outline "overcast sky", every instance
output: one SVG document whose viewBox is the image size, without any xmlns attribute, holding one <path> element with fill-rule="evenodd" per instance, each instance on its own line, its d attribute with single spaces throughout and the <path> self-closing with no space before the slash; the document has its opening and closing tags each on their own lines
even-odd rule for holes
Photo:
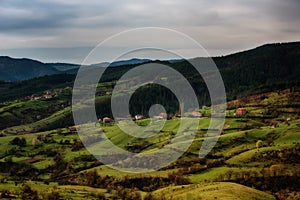
<svg viewBox="0 0 300 200">
<path fill-rule="evenodd" d="M 71 62 L 80 63 L 90 50 L 100 42 L 111 36 L 127 29 L 151 26 L 169 28 L 185 33 L 204 46 L 210 55 L 223 55 L 255 47 L 266 43 L 296 41 L 300 40 L 300 0 L 294 0 L 216 0 L 212 1 L 196 0 L 185 1 L 179 0 L 154 0 L 150 1 L 142 0 L 137 1 L 127 0 L 118 1 L 114 0 L 53 0 L 49 1 L 43 0 L 0 0 L 0 55 L 7 55 L 15 57 L 26 57 L 48 62 Z M 191 49 L 191 56 L 200 56 L 193 54 Z M 129 44 L 123 43 L 123 45 L 131 46 Z"/>
</svg>

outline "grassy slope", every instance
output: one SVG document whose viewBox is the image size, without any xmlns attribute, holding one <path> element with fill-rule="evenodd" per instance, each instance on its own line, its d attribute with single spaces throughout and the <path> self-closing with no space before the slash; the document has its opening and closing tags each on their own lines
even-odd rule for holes
<svg viewBox="0 0 300 200">
<path fill-rule="evenodd" d="M 276 200 L 273 196 L 257 190 L 234 183 L 218 182 L 214 183 L 208 184 L 199 184 L 179 186 L 175 186 L 161 189 L 154 192 L 153 195 L 156 197 L 160 197 L 164 196 L 167 199 L 181 200 L 188 199 L 192 200 L 193 199 L 213 200 L 217 199 L 222 200 L 229 200 L 227 199 L 236 200 L 242 199 L 245 200 Z"/>
<path fill-rule="evenodd" d="M 261 198 L 264 194 L 236 184 L 232 185 L 228 183 L 218 183 L 221 189 L 216 192 L 205 193 L 201 190 L 210 190 L 211 185 L 202 185 L 205 182 L 215 181 L 219 176 L 224 175 L 229 171 L 239 172 L 252 170 L 259 172 L 266 165 L 270 166 L 276 164 L 281 164 L 271 159 L 263 160 L 257 159 L 268 151 L 273 150 L 278 150 L 295 146 L 296 143 L 300 141 L 299 120 L 296 114 L 298 110 L 292 109 L 292 111 L 282 113 L 277 119 L 281 119 L 276 128 L 272 128 L 269 122 L 264 122 L 259 118 L 227 118 L 225 124 L 224 132 L 211 155 L 225 158 L 225 164 L 202 171 L 186 175 L 194 184 L 200 183 L 201 185 L 189 186 L 185 186 L 178 194 L 173 192 L 174 187 L 169 187 L 155 192 L 158 196 L 163 190 L 165 194 L 170 190 L 179 197 L 185 197 L 193 187 L 197 187 L 201 194 L 216 197 L 212 194 L 215 194 L 217 198 L 226 197 L 233 200 L 239 196 L 231 192 L 230 188 L 236 188 L 236 191 L 240 190 L 253 193 L 254 197 L 249 196 L 250 199 Z M 78 158 L 90 154 L 84 149 L 77 151 L 71 151 L 71 146 L 74 139 L 79 140 L 78 136 L 75 134 L 68 135 L 58 134 L 56 130 L 41 132 L 19 136 L 24 137 L 27 141 L 27 145 L 21 148 L 8 144 L 15 136 L 0 137 L 0 143 L 1 147 L 0 152 L 2 156 L 1 162 L 5 161 L 5 157 L 12 157 L 13 162 L 19 163 L 29 158 L 40 158 L 41 160 L 31 165 L 39 169 L 44 169 L 54 164 L 53 157 L 37 153 L 41 150 L 55 150 L 60 152 L 66 161 L 70 161 L 75 168 L 84 166 L 84 161 L 74 161 Z M 151 151 L 161 147 L 171 139 L 170 133 L 176 131 L 180 122 L 181 121 L 177 119 L 167 121 L 162 131 L 158 134 L 145 140 L 151 145 L 141 151 Z M 114 143 L 125 149 L 128 143 L 132 144 L 141 143 L 140 139 L 132 138 L 125 134 L 115 125 L 103 127 L 108 138 Z M 196 138 L 189 149 L 186 156 L 184 156 L 179 160 L 186 164 L 193 158 L 198 155 L 199 148 L 202 142 L 204 133 L 209 123 L 209 118 L 201 118 L 199 128 Z M 287 100 L 278 95 L 271 93 L 264 96 L 268 96 L 260 102 L 253 101 L 245 105 L 250 112 L 249 115 L 259 115 L 264 109 L 257 109 L 257 105 L 260 105 L 268 100 L 275 104 L 279 101 L 287 102 Z M 99 166 L 82 171 L 82 172 L 96 169 L 100 176 L 110 175 L 119 178 L 126 176 L 131 177 L 138 177 L 139 175 L 122 172 L 103 166 Z M 54 114 L 47 118 L 23 127 L 11 127 L 15 129 L 31 128 L 51 123 L 56 120 L 60 120 L 62 110 Z M 49 144 L 43 143 L 39 146 L 35 146 L 31 144 L 32 139 L 37 137 L 37 135 L 51 135 L 55 142 Z M 177 171 L 181 168 L 180 164 L 177 168 L 159 171 L 147 174 L 145 176 L 167 177 L 170 172 Z M 260 139 L 265 143 L 270 136 L 274 137 L 273 145 L 262 147 L 258 150 L 255 146 L 256 141 Z M 282 163 L 282 168 L 289 173 L 295 172 L 299 166 L 298 164 L 292 165 Z M 7 150 L 13 148 L 22 149 L 22 155 L 4 156 Z M 10 187 L 10 183 L 5 184 L 0 184 L 1 191 L 6 187 Z M 38 177 L 47 180 L 50 174 L 43 174 Z M 227 114 L 230 116 L 234 113 L 234 109 L 229 109 Z M 80 185 L 75 189 L 75 193 L 81 193 Z M 285 124 L 287 118 L 290 118 L 289 125 Z M 67 133 L 67 129 L 61 129 L 62 133 Z M 71 144 L 63 144 L 67 139 Z M 44 188 L 38 184 L 37 188 Z M 230 194 L 234 196 L 225 196 Z M 189 166 L 193 167 L 194 163 Z"/>
<path fill-rule="evenodd" d="M 107 197 L 111 196 L 107 191 L 106 189 L 94 188 L 85 186 L 63 185 L 59 185 L 56 183 L 45 184 L 40 182 L 32 181 L 27 181 L 26 184 L 30 186 L 33 190 L 38 192 L 41 199 L 43 199 L 43 195 L 50 193 L 54 191 L 58 192 L 61 198 L 66 199 L 96 199 L 94 200 L 98 199 L 96 198 L 98 194 L 102 194 Z M 5 191 L 5 190 L 13 192 L 14 194 L 18 194 L 21 192 L 22 184 L 16 185 L 13 181 L 9 181 L 5 183 L 7 184 L 0 184 L 0 191 Z"/>
<path fill-rule="evenodd" d="M 60 110 L 45 118 L 38 121 L 34 122 L 30 124 L 15 126 L 7 128 L 3 130 L 3 133 L 8 134 L 16 134 L 19 132 L 25 131 L 28 132 L 37 132 L 45 130 L 49 130 L 54 129 L 60 127 L 60 125 L 59 124 L 64 120 L 71 115 L 71 108 L 69 107 L 67 107 L 62 110 Z"/>
</svg>

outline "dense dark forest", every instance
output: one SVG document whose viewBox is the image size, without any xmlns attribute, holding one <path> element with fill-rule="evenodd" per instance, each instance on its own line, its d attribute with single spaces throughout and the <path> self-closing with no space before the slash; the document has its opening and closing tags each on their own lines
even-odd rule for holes
<svg viewBox="0 0 300 200">
<path fill-rule="evenodd" d="M 252 92 L 256 90 L 280 89 L 287 88 L 293 85 L 299 85 L 300 65 L 300 42 L 293 43 L 271 44 L 262 46 L 254 49 L 226 56 L 218 57 L 213 58 L 222 76 L 226 90 L 228 100 L 236 99 L 248 92 Z M 53 88 L 72 86 L 75 75 L 65 74 L 60 74 L 56 75 L 52 75 L 19 82 L 0 82 L 0 101 L 6 101 L 17 97 L 22 98 L 33 93 L 38 93 Z M 141 87 L 135 92 L 130 101 L 130 110 L 132 115 L 139 114 L 147 115 L 150 106 L 157 102 L 164 105 L 168 113 L 173 114 L 178 111 L 179 107 L 177 100 L 170 90 L 160 85 L 151 84 Z M 125 73 L 138 65 L 124 65 L 126 66 L 108 67 L 99 82 L 107 82 L 109 86 L 99 88 L 96 95 L 104 97 L 96 100 L 96 106 L 99 116 L 111 116 L 110 109 L 110 97 L 104 95 L 112 91 L 119 78 Z M 171 63 L 167 61 L 148 61 L 167 65 L 173 68 L 182 74 L 189 82 L 197 95 L 200 107 L 204 105 L 210 106 L 210 97 L 205 84 L 201 76 L 191 64 L 187 61 Z M 201 62 L 204 58 L 196 58 Z"/>
</svg>

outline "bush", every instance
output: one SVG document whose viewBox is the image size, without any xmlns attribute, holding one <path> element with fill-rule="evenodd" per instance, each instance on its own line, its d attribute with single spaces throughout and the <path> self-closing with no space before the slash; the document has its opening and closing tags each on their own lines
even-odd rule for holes
<svg viewBox="0 0 300 200">
<path fill-rule="evenodd" d="M 154 200 L 154 198 L 151 192 L 149 193 L 147 193 L 144 198 L 144 200 Z"/>
<path fill-rule="evenodd" d="M 256 143 L 256 147 L 257 149 L 263 146 L 263 141 L 262 140 L 258 140 Z"/>
<path fill-rule="evenodd" d="M 21 147 L 26 146 L 26 142 L 25 138 L 23 138 L 15 137 L 11 142 L 10 140 L 10 144 L 15 145 L 17 145 Z"/>
<path fill-rule="evenodd" d="M 100 200 L 105 200 L 106 198 L 104 194 L 100 193 L 98 194 L 97 195 L 97 199 Z"/>
<path fill-rule="evenodd" d="M 74 144 L 73 142 L 71 149 L 72 147 L 72 151 L 77 151 L 83 148 L 84 148 L 84 146 L 82 142 L 80 141 L 74 141 Z"/>
<path fill-rule="evenodd" d="M 25 184 L 23 184 L 20 189 L 21 189 L 21 194 L 20 192 L 21 198 L 21 199 L 34 200 L 38 200 L 38 196 L 37 191 L 33 190 L 32 189 L 29 185 Z"/>
<path fill-rule="evenodd" d="M 57 200 L 61 199 L 61 197 L 59 193 L 56 189 L 52 189 L 49 193 L 43 194 L 43 199 L 48 200 Z"/>
<path fill-rule="evenodd" d="M 6 190 L 5 190 L 1 192 L 1 196 L 0 197 L 3 198 L 14 198 L 14 197 L 10 191 Z"/>
<path fill-rule="evenodd" d="M 171 172 L 173 173 L 168 173 L 168 177 L 173 184 L 178 185 L 183 185 L 190 184 L 189 180 L 183 176 L 180 172 Z"/>
</svg>

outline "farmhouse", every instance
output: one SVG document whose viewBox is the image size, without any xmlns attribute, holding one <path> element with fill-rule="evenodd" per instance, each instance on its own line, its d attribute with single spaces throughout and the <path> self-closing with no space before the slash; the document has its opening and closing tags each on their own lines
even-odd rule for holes
<svg viewBox="0 0 300 200">
<path fill-rule="evenodd" d="M 112 123 L 113 121 L 114 120 L 108 117 L 104 117 L 102 121 L 104 122 L 102 123 Z"/>
<path fill-rule="evenodd" d="M 53 97 L 53 95 L 48 91 L 46 92 L 41 96 L 36 94 L 32 94 L 30 98 L 32 100 L 47 99 L 52 99 Z"/>
<path fill-rule="evenodd" d="M 162 113 L 159 114 L 159 116 L 165 119 L 169 118 L 168 117 L 167 113 L 162 112 Z"/>
<path fill-rule="evenodd" d="M 191 116 L 194 117 L 201 117 L 201 113 L 198 111 L 193 111 L 192 113 L 191 111 Z"/>
<path fill-rule="evenodd" d="M 153 119 L 157 120 L 161 120 L 165 118 L 163 117 L 159 115 L 160 116 L 153 116 Z"/>
<path fill-rule="evenodd" d="M 53 97 L 50 92 L 46 92 L 43 96 L 43 98 L 48 99 L 54 98 Z"/>
<path fill-rule="evenodd" d="M 31 100 L 38 100 L 42 98 L 43 97 L 38 95 L 34 94 L 32 95 L 31 96 Z"/>
<path fill-rule="evenodd" d="M 76 132 L 80 130 L 80 126 L 76 125 L 78 126 L 70 126 L 69 128 L 70 132 Z"/>
<path fill-rule="evenodd" d="M 246 108 L 238 108 L 236 111 L 236 115 L 239 116 L 245 115 L 247 111 Z"/>
<path fill-rule="evenodd" d="M 135 120 L 139 120 L 144 119 L 146 118 L 142 115 L 138 114 L 139 115 L 135 115 Z"/>
</svg>

